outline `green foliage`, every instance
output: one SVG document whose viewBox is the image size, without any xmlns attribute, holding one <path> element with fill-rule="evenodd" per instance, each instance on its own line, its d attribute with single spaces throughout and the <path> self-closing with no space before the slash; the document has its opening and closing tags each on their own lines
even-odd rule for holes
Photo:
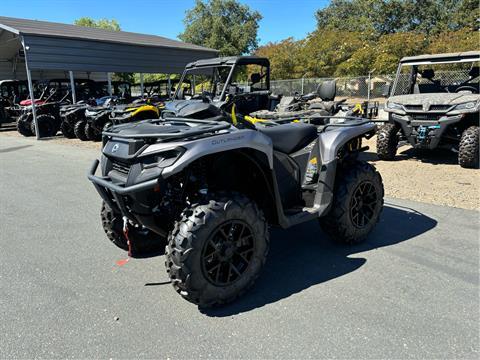
<svg viewBox="0 0 480 360">
<path fill-rule="evenodd" d="M 257 33 L 258 27 L 258 23 L 263 17 L 256 11 L 252 11 L 247 5 L 243 5 L 235 0 L 196 0 L 195 8 L 187 11 L 184 19 L 185 31 L 178 36 L 183 41 L 220 50 L 221 56 L 229 56 L 245 54 L 254 51 L 258 45 Z"/>
<path fill-rule="evenodd" d="M 257 55 L 269 57 L 272 61 L 272 79 L 300 78 L 304 75 L 309 77 L 350 76 L 365 75 L 372 71 L 377 74 L 386 74 L 395 72 L 399 61 L 402 57 L 422 54 L 476 50 L 479 48 L 480 38 L 477 19 L 480 18 L 478 0 L 332 0 L 328 6 L 316 12 L 318 27 L 303 40 L 297 41 L 290 39 L 262 46 L 256 51 Z"/>
<path fill-rule="evenodd" d="M 259 48 L 255 53 L 257 56 L 266 57 L 270 60 L 271 66 L 271 79 L 283 79 L 291 77 L 297 78 L 302 76 L 305 71 L 302 65 L 301 54 L 303 47 L 303 43 L 295 40 L 292 38 L 288 38 L 276 43 L 269 43 Z"/>
<path fill-rule="evenodd" d="M 427 34 L 445 31 L 454 31 L 466 27 L 473 29 L 478 29 L 479 5 L 477 0 L 332 0 L 330 5 L 316 12 L 317 25 L 319 29 L 333 29 L 363 32 L 367 37 L 372 36 L 378 37 L 384 34 L 407 31 L 423 32 Z"/>
<path fill-rule="evenodd" d="M 119 23 L 114 19 L 105 19 L 105 18 L 97 20 L 93 19 L 89 17 L 83 17 L 74 21 L 74 24 L 78 26 L 97 28 L 108 30 L 116 31 L 120 31 L 121 29 Z"/>
</svg>

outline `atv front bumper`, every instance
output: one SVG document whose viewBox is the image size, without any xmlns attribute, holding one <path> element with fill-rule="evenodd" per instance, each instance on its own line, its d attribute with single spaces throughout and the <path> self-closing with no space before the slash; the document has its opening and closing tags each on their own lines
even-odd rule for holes
<svg viewBox="0 0 480 360">
<path fill-rule="evenodd" d="M 464 116 L 464 114 L 452 116 L 442 116 L 435 120 L 431 120 L 427 119 L 423 120 L 419 120 L 410 115 L 400 115 L 393 113 L 390 118 L 396 123 L 400 125 L 403 134 L 411 145 L 416 148 L 434 149 L 438 147 L 443 134 L 449 125 L 459 122 Z"/>
<path fill-rule="evenodd" d="M 138 193 L 140 198 L 150 197 L 149 195 L 153 189 L 159 186 L 159 179 L 154 179 L 130 186 L 115 184 L 110 178 L 97 176 L 95 174 L 99 164 L 99 160 L 94 160 L 88 174 L 88 178 L 93 184 L 99 194 L 104 201 L 114 212 L 119 213 L 123 216 L 134 222 L 142 225 L 161 235 L 165 235 L 167 231 L 157 225 L 154 219 L 151 206 L 146 206 L 145 201 L 133 201 Z M 142 192 L 144 192 L 142 197 Z"/>
</svg>

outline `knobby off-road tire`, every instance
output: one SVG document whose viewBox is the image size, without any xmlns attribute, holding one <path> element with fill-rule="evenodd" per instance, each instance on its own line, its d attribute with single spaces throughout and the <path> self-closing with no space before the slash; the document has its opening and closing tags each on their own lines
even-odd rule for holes
<svg viewBox="0 0 480 360">
<path fill-rule="evenodd" d="M 143 229 L 144 230 L 130 226 L 128 235 L 131 241 L 132 253 L 132 257 L 145 257 L 163 255 L 167 239 L 149 230 Z M 123 232 L 123 220 L 121 214 L 115 213 L 106 203 L 102 202 L 101 215 L 102 226 L 109 240 L 118 247 L 128 252 L 128 244 Z"/>
<path fill-rule="evenodd" d="M 38 116 L 37 117 L 37 121 L 39 128 L 39 134 L 41 138 L 44 137 L 50 137 L 55 136 L 58 130 L 58 128 L 56 124 L 56 118 L 52 115 L 47 114 L 43 114 Z M 36 134 L 35 131 L 35 123 L 32 119 L 31 124 L 31 130 L 34 135 Z"/>
<path fill-rule="evenodd" d="M 398 142 L 399 141 L 398 134 L 399 128 L 394 124 L 387 123 L 378 130 L 377 137 L 377 154 L 380 160 L 394 160 L 397 150 Z"/>
<path fill-rule="evenodd" d="M 77 138 L 82 141 L 86 141 L 88 140 L 85 133 L 85 129 L 86 121 L 84 120 L 78 120 L 74 125 L 74 133 Z"/>
<path fill-rule="evenodd" d="M 479 142 L 480 128 L 477 126 L 471 126 L 465 130 L 462 134 L 459 146 L 458 161 L 460 166 L 466 168 L 479 168 Z"/>
<path fill-rule="evenodd" d="M 101 139 L 101 133 L 99 133 L 95 130 L 90 122 L 86 122 L 85 127 L 85 136 L 86 136 L 88 140 L 95 141 L 100 141 Z"/>
<path fill-rule="evenodd" d="M 67 138 L 72 139 L 76 137 L 74 131 L 73 127 L 66 121 L 62 121 L 60 127 L 60 129 L 65 138 Z"/>
<path fill-rule="evenodd" d="M 253 201 L 238 193 L 220 193 L 211 196 L 209 200 L 202 203 L 194 204 L 181 214 L 181 219 L 176 222 L 170 235 L 166 249 L 166 268 L 174 288 L 183 298 L 204 308 L 229 303 L 246 292 L 255 282 L 265 262 L 269 247 L 268 226 L 262 212 Z"/>
<path fill-rule="evenodd" d="M 331 209 L 327 216 L 319 219 L 322 229 L 334 240 L 341 243 L 350 244 L 356 244 L 365 240 L 378 221 L 383 207 L 384 188 L 380 174 L 376 171 L 375 167 L 364 161 L 356 161 L 353 166 L 349 166 L 342 170 L 336 175 L 340 177 L 335 186 L 334 197 Z"/>
<path fill-rule="evenodd" d="M 19 116 L 17 120 L 16 121 L 16 127 L 18 132 L 22 135 L 27 137 L 35 135 L 32 133 L 31 124 L 31 116 L 27 114 L 22 114 L 24 115 Z"/>
</svg>

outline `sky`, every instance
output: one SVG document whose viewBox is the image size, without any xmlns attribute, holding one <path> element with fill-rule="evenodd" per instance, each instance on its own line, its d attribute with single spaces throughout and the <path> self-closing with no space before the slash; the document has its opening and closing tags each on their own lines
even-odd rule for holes
<svg viewBox="0 0 480 360">
<path fill-rule="evenodd" d="M 85 16 L 97 19 L 102 18 L 115 18 L 120 24 L 122 30 L 163 36 L 174 39 L 184 30 L 183 19 L 186 11 L 194 6 L 195 0 L 117 0 L 113 1 L 91 0 L 0 0 L 0 16 L 5 16 L 68 23 L 72 23 L 75 19 Z M 314 15 L 316 10 L 327 5 L 329 1 L 325 0 L 240 0 L 240 2 L 246 4 L 251 8 L 258 11 L 264 16 L 260 24 L 258 36 L 261 45 L 291 37 L 298 39 L 304 38 L 307 34 L 315 29 L 316 23 Z"/>
</svg>

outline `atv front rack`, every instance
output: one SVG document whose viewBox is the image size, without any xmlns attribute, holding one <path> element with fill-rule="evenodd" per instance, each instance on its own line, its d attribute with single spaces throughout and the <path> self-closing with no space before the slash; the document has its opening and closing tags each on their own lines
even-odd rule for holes
<svg viewBox="0 0 480 360">
<path fill-rule="evenodd" d="M 225 130 L 230 128 L 232 125 L 224 121 L 201 120 L 185 118 L 167 118 L 163 119 L 148 120 L 146 121 L 152 123 L 163 122 L 168 122 L 173 125 L 177 124 L 179 125 L 183 125 L 187 123 L 195 123 L 199 125 L 187 130 L 183 129 L 181 131 L 174 133 L 168 132 L 164 132 L 140 134 L 122 134 L 110 131 L 103 132 L 104 136 L 119 138 L 142 139 L 149 138 L 162 138 L 170 140 L 174 139 L 185 138 L 208 133 L 213 133 L 221 130 Z"/>
</svg>

